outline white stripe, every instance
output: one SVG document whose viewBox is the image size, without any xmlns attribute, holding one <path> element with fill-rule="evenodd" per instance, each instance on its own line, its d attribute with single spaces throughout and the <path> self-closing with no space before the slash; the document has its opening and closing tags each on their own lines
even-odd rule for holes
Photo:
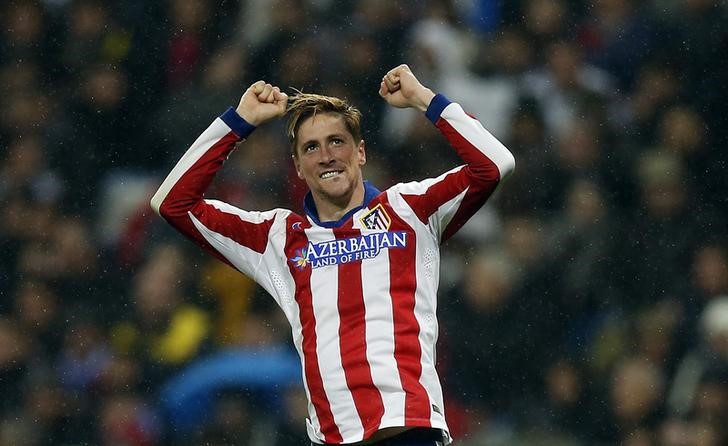
<svg viewBox="0 0 728 446">
<path fill-rule="evenodd" d="M 361 269 L 363 294 L 365 307 L 367 359 L 369 363 L 373 382 L 382 395 L 383 399 L 384 411 L 382 422 L 390 426 L 399 426 L 404 425 L 405 396 L 400 379 L 399 374 L 394 373 L 398 368 L 394 353 L 394 329 L 392 300 L 389 292 L 390 282 L 389 250 L 384 250 L 376 258 L 363 260 Z M 361 230 L 362 235 L 376 231 Z"/>
<path fill-rule="evenodd" d="M 298 353 L 301 364 L 302 380 L 307 399 L 307 409 L 309 417 L 307 424 L 317 436 L 323 439 L 321 432 L 320 424 L 311 396 L 306 376 L 303 349 L 303 330 L 300 318 L 300 308 L 295 299 L 295 293 L 296 287 L 294 279 L 288 266 L 288 259 L 280 259 L 280 253 L 285 253 L 287 216 L 292 212 L 285 210 L 279 210 L 284 211 L 281 218 L 275 220 L 270 232 L 269 242 L 271 246 L 266 252 L 263 260 L 266 270 L 270 270 L 269 278 L 260 277 L 260 283 L 266 289 L 265 282 L 270 288 L 276 289 L 276 300 L 284 312 L 290 324 L 293 342 Z M 255 214 L 263 216 L 269 212 Z"/>
<path fill-rule="evenodd" d="M 178 162 L 166 178 L 151 200 L 151 206 L 157 214 L 163 201 L 177 182 L 192 166 L 196 162 L 216 143 L 223 137 L 228 134 L 231 130 L 220 118 L 216 118 L 211 124 L 194 142 Z"/>
<path fill-rule="evenodd" d="M 418 337 L 422 351 L 421 361 L 422 371 L 420 382 L 427 391 L 431 405 L 435 404 L 441 413 L 431 410 L 430 422 L 434 425 L 440 425 L 444 423 L 443 398 L 442 390 L 438 375 L 435 369 L 436 359 L 435 349 L 438 336 L 438 324 L 436 316 L 437 302 L 437 291 L 439 283 L 439 252 L 438 247 L 430 237 L 417 237 L 416 273 L 417 283 L 414 313 L 420 327 L 420 331 Z"/>
<path fill-rule="evenodd" d="M 266 250 L 263 260 L 264 268 L 269 271 L 268 278 L 261 276 L 259 283 L 265 288 L 269 287 L 276 290 L 276 300 L 284 312 L 290 324 L 293 343 L 298 353 L 301 364 L 302 380 L 307 399 L 307 410 L 309 417 L 306 421 L 307 428 L 313 436 L 323 441 L 320 424 L 311 396 L 306 376 L 306 372 L 303 350 L 303 330 L 300 318 L 300 308 L 295 299 L 295 293 L 296 287 L 294 279 L 288 266 L 288 260 L 280 258 L 281 253 L 285 252 L 287 222 L 286 218 L 291 211 L 281 210 L 285 212 L 282 218 L 276 220 L 271 228 L 269 240 L 270 248 Z"/>
<path fill-rule="evenodd" d="M 423 194 L 431 187 L 435 184 L 441 182 L 447 176 L 456 172 L 457 172 L 465 167 L 465 165 L 460 165 L 438 176 L 439 177 L 425 179 L 421 181 L 416 181 L 405 183 L 400 183 L 387 190 L 388 196 L 391 196 L 390 191 L 395 191 L 399 194 L 416 194 L 420 195 Z"/>
<path fill-rule="evenodd" d="M 505 178 L 515 167 L 515 161 L 513 156 L 509 150 L 488 131 L 485 129 L 479 121 L 467 115 L 458 103 L 451 103 L 441 112 L 441 117 L 447 121 L 457 132 L 495 163 L 499 170 L 501 180 Z"/>
<path fill-rule="evenodd" d="M 307 428 L 312 435 L 323 440 L 323 436 L 321 433 L 320 423 L 313 405 L 311 396 L 306 376 L 306 372 L 303 350 L 303 329 L 300 320 L 300 309 L 294 298 L 291 303 L 283 296 L 281 306 L 290 324 L 293 342 L 298 353 L 301 364 L 301 370 L 303 386 L 307 399 L 307 410 L 309 417 L 307 420 Z M 295 285 L 293 277 L 288 268 L 280 270 L 280 276 L 284 286 L 289 287 L 286 291 L 290 296 L 294 296 L 295 292 Z M 272 242 L 279 246 L 275 247 L 270 251 L 274 257 L 276 252 L 283 252 L 283 246 L 285 243 L 285 237 L 276 237 Z M 271 264 L 280 266 L 280 263 L 271 258 Z M 279 271 L 276 270 L 271 273 L 278 273 Z"/>
<path fill-rule="evenodd" d="M 342 436 L 344 443 L 353 442 L 361 439 L 363 435 L 363 428 L 351 393 L 348 388 L 341 358 L 339 333 L 340 321 L 338 310 L 338 266 L 333 265 L 316 268 L 312 268 L 310 282 L 313 310 L 316 323 L 316 336 L 318 363 L 323 383 L 324 390 L 330 405 L 332 414 Z M 317 243 L 336 239 L 332 230 L 318 227 L 304 230 L 310 242 Z"/>
<path fill-rule="evenodd" d="M 465 190 L 450 200 L 442 204 L 429 218 L 430 225 L 436 233 L 439 240 L 444 230 L 450 222 L 459 208 L 469 188 L 466 188 Z"/>
<path fill-rule="evenodd" d="M 286 241 L 287 218 L 291 211 L 281 209 L 267 212 L 250 212 L 252 217 L 266 220 L 272 216 L 275 217 L 268 234 L 268 243 L 258 268 L 259 272 L 257 282 L 272 295 L 285 314 L 291 325 L 300 324 L 298 313 L 298 307 L 295 297 L 296 285 L 284 255 Z M 294 339 L 296 337 L 294 325 Z"/>
<path fill-rule="evenodd" d="M 190 212 L 187 213 L 189 217 L 199 232 L 212 247 L 226 258 L 236 268 L 247 275 L 255 281 L 261 283 L 258 279 L 257 275 L 259 266 L 262 259 L 261 254 L 231 239 L 208 228 L 201 222 Z M 273 289 L 266 289 L 270 294 L 274 293 Z"/>
<path fill-rule="evenodd" d="M 220 211 L 240 217 L 244 221 L 250 223 L 257 224 L 278 216 L 283 219 L 287 218 L 292 212 L 292 211 L 285 209 L 275 209 L 267 211 L 247 211 L 221 201 L 212 199 L 205 199 L 205 203 L 211 205 Z M 284 233 L 285 229 L 283 227 L 280 233 Z"/>
</svg>

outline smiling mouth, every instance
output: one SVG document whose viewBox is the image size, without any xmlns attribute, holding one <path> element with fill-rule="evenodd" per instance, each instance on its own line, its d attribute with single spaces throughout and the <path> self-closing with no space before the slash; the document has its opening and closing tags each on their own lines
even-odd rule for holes
<svg viewBox="0 0 728 446">
<path fill-rule="evenodd" d="M 321 174 L 318 176 L 322 179 L 327 179 L 332 178 L 337 176 L 343 172 L 342 170 L 338 170 L 334 171 L 328 171 Z"/>
</svg>

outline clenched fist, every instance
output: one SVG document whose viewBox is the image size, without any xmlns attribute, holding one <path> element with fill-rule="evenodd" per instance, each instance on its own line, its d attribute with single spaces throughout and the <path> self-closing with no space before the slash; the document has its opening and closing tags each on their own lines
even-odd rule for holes
<svg viewBox="0 0 728 446">
<path fill-rule="evenodd" d="M 261 80 L 252 84 L 244 93 L 236 110 L 239 115 L 249 123 L 255 126 L 258 126 L 269 120 L 284 114 L 287 106 L 288 96 L 277 87 Z"/>
<path fill-rule="evenodd" d="M 407 65 L 403 64 L 388 71 L 383 78 L 380 84 L 379 94 L 383 98 L 392 106 L 400 108 L 404 108 L 413 107 L 423 112 L 426 111 L 432 99 L 435 95 L 430 89 L 423 86 L 414 75 Z"/>
</svg>

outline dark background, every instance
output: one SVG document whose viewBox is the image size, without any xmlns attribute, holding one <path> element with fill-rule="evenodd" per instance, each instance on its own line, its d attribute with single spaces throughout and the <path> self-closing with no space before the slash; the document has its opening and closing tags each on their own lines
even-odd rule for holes
<svg viewBox="0 0 728 446">
<path fill-rule="evenodd" d="M 387 109 L 376 93 L 383 73 L 406 62 L 423 83 L 459 102 L 509 147 L 516 157 L 516 170 L 485 207 L 444 247 L 441 271 L 439 360 L 450 427 L 460 445 L 728 445 L 728 247 L 726 243 L 728 12 L 725 1 L 533 0 L 409 1 L 361 0 L 192 1 L 6 0 L 0 12 L 0 445 L 272 445 L 305 444 L 305 401 L 285 319 L 269 297 L 248 280 L 204 255 L 150 212 L 148 198 L 198 134 L 259 78 L 283 87 L 346 97 L 363 111 L 368 160 L 364 174 L 382 189 L 396 182 L 436 176 L 458 163 L 441 137 L 421 115 Z M 209 195 L 250 210 L 286 207 L 299 211 L 305 186 L 294 176 L 281 121 L 260 128 L 232 155 Z"/>
</svg>

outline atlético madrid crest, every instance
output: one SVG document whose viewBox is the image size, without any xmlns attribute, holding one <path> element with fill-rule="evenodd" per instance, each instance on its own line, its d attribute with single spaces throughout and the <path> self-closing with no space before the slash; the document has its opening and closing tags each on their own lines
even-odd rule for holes
<svg viewBox="0 0 728 446">
<path fill-rule="evenodd" d="M 388 230 L 391 224 L 391 218 L 389 217 L 381 203 L 380 203 L 359 219 L 364 228 L 372 230 Z"/>
</svg>

